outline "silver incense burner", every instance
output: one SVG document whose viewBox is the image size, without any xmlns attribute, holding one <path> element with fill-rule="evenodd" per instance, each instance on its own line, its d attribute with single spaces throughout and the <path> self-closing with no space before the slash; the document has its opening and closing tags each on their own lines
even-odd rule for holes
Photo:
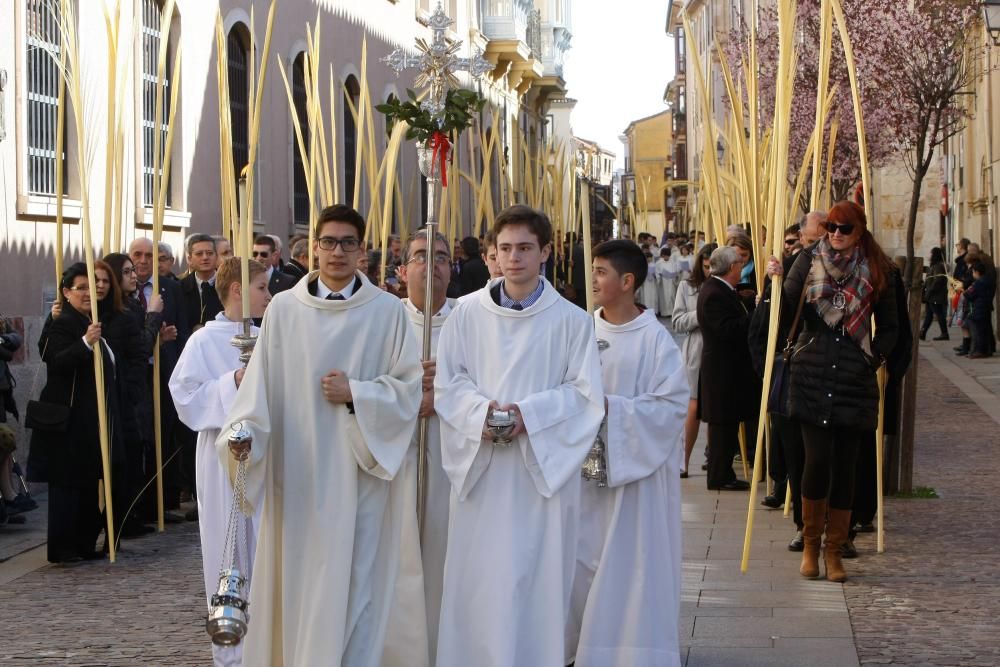
<svg viewBox="0 0 1000 667">
<path fill-rule="evenodd" d="M 514 429 L 516 424 L 512 411 L 491 409 L 487 417 L 486 423 L 489 431 L 493 436 L 493 442 L 495 445 L 506 446 L 510 445 L 512 440 L 509 436 Z"/>
<path fill-rule="evenodd" d="M 246 470 L 252 438 L 251 433 L 243 427 L 242 423 L 234 423 L 228 439 L 229 449 L 238 462 L 233 496 L 223 550 L 223 562 L 220 569 L 218 591 L 211 597 L 210 612 L 206 621 L 206 630 L 215 645 L 224 647 L 238 645 L 247 632 L 249 621 L 249 581 L 244 570 L 239 569 L 237 558 L 240 545 L 246 550 L 245 520 L 243 512 L 246 488 Z"/>
<path fill-rule="evenodd" d="M 606 444 L 601 434 L 606 427 L 607 417 L 605 416 L 597 435 L 582 465 L 581 472 L 583 479 L 595 482 L 599 488 L 607 487 L 608 475 Z M 597 339 L 597 346 L 600 353 L 610 348 L 610 343 L 603 339 Z"/>
<path fill-rule="evenodd" d="M 246 578 L 236 567 L 220 571 L 218 592 L 212 596 L 210 613 L 206 622 L 206 629 L 214 644 L 218 646 L 234 646 L 239 644 L 247 631 L 249 619 L 248 610 L 248 583 Z"/>
</svg>

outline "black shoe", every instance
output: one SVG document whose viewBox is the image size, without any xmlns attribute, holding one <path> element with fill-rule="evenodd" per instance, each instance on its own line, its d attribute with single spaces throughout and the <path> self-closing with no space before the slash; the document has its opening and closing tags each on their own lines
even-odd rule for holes
<svg viewBox="0 0 1000 667">
<path fill-rule="evenodd" d="M 703 471 L 707 471 L 708 469 L 708 465 L 707 463 L 703 463 L 701 467 L 701 468 Z"/>
<path fill-rule="evenodd" d="M 841 547 L 841 554 L 842 558 L 849 559 L 853 559 L 858 557 L 858 553 L 854 545 L 852 540 L 848 539 Z"/>
<path fill-rule="evenodd" d="M 921 330 L 919 334 L 919 339 L 922 341 L 926 340 L 926 330 Z"/>
<path fill-rule="evenodd" d="M 680 478 L 683 479 L 687 479 L 689 476 L 688 472 L 686 470 L 680 472 Z"/>
<path fill-rule="evenodd" d="M 25 493 L 19 493 L 13 500 L 5 501 L 7 505 L 7 510 L 9 515 L 14 515 L 33 510 L 37 508 L 38 506 L 37 502 Z"/>
<path fill-rule="evenodd" d="M 771 509 L 780 509 L 783 505 L 783 501 L 775 496 L 769 495 L 764 498 L 761 503 L 762 505 Z"/>
<path fill-rule="evenodd" d="M 971 345 L 963 342 L 964 343 L 952 349 L 956 352 L 967 353 Z"/>
<path fill-rule="evenodd" d="M 949 336 L 946 334 L 942 335 L 940 335 L 933 338 L 932 340 L 935 341 L 946 341 L 950 340 Z"/>
<path fill-rule="evenodd" d="M 875 533 L 875 528 L 872 523 L 858 523 L 854 525 L 853 530 L 857 533 Z"/>
<path fill-rule="evenodd" d="M 802 552 L 804 549 L 804 542 L 802 532 L 800 529 L 795 535 L 788 545 L 788 550 L 795 552 Z"/>
<path fill-rule="evenodd" d="M 741 480 L 733 480 L 735 481 L 728 482 L 720 486 L 709 486 L 708 490 L 735 491 L 743 491 L 747 490 L 751 487 L 748 482 Z"/>
</svg>

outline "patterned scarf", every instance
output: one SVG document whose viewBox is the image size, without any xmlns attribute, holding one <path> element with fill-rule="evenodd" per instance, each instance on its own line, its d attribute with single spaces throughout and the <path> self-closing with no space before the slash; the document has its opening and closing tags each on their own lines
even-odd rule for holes
<svg viewBox="0 0 1000 667">
<path fill-rule="evenodd" d="M 816 246 L 813 260 L 806 284 L 808 301 L 814 305 L 825 323 L 833 329 L 842 327 L 866 354 L 871 355 L 871 321 L 874 292 L 868 263 L 861 253 L 857 245 L 845 252 L 835 251 L 825 236 Z M 833 304 L 836 293 L 842 293 L 845 300 L 843 308 L 838 308 Z"/>
</svg>

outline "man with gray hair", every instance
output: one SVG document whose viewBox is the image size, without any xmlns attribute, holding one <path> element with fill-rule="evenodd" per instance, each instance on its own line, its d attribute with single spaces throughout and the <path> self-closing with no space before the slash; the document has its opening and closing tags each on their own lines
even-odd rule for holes
<svg viewBox="0 0 1000 667">
<path fill-rule="evenodd" d="M 810 247 L 820 239 L 826 232 L 827 212 L 817 210 L 810 212 L 803 216 L 799 223 L 800 243 L 804 249 Z"/>
<path fill-rule="evenodd" d="M 711 275 L 700 288 L 697 305 L 697 317 L 703 338 L 703 347 L 698 391 L 701 419 L 708 424 L 708 468 L 707 485 L 709 490 L 744 490 L 749 488 L 748 482 L 737 479 L 732 467 L 733 458 L 738 450 L 739 422 L 746 422 L 748 434 L 756 431 L 754 423 L 761 387 L 753 369 L 748 345 L 749 311 L 735 290 L 744 264 L 735 248 L 725 245 L 713 251 L 710 260 Z"/>
<path fill-rule="evenodd" d="M 217 268 L 221 266 L 226 260 L 233 256 L 232 246 L 229 240 L 225 236 L 219 235 L 211 237 L 215 240 L 217 261 Z"/>
<path fill-rule="evenodd" d="M 427 444 L 427 490 L 425 520 L 422 539 L 417 530 L 416 507 L 404 525 L 400 548 L 400 571 L 387 634 L 383 664 L 434 664 L 447 541 L 451 485 L 443 467 L 440 439 L 440 424 L 434 408 L 434 381 L 436 368 L 437 344 L 441 329 L 457 301 L 447 298 L 447 289 L 451 276 L 451 255 L 447 237 L 435 232 L 432 251 L 428 249 L 426 229 L 411 235 L 401 250 L 399 279 L 406 286 L 408 297 L 403 300 L 415 336 L 422 341 L 427 271 L 433 270 L 431 359 L 423 361 L 423 392 L 419 415 L 428 419 Z M 412 442 L 402 467 L 392 482 L 408 497 L 415 497 L 417 488 L 417 456 L 420 428 L 419 421 L 415 426 Z M 414 619 L 426 615 L 429 661 L 413 659 L 415 648 L 406 629 L 414 625 Z M 409 585 L 407 573 L 422 572 L 423 589 Z"/>
<path fill-rule="evenodd" d="M 160 241 L 158 244 L 158 269 L 161 277 L 170 279 L 176 281 L 177 277 L 173 271 L 175 263 L 175 259 L 172 247 L 168 242 Z"/>
<path fill-rule="evenodd" d="M 291 254 L 290 261 L 285 263 L 282 271 L 293 278 L 296 282 L 310 272 L 308 265 L 308 258 L 309 252 L 308 239 L 297 239 L 291 246 Z"/>
</svg>

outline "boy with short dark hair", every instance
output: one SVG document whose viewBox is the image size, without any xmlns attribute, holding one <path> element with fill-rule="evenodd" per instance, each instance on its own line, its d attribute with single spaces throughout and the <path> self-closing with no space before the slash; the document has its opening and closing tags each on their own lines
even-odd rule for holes
<svg viewBox="0 0 1000 667">
<path fill-rule="evenodd" d="M 436 663 L 444 665 L 566 665 L 565 629 L 576 554 L 580 469 L 597 433 L 604 411 L 597 346 L 590 317 L 565 299 L 539 273 L 551 250 L 552 227 L 545 215 L 526 206 L 513 206 L 500 213 L 493 226 L 503 278 L 461 300 L 442 328 L 437 364 L 435 407 L 441 422 L 442 462 L 453 487 Z M 515 424 L 507 442 L 494 439 L 487 429 L 487 418 L 493 409 L 509 411 Z"/>
<path fill-rule="evenodd" d="M 571 604 L 571 622 L 567 627 L 567 655 L 578 665 L 679 665 L 678 624 L 680 600 L 681 538 L 679 475 L 683 453 L 682 438 L 689 394 L 685 366 L 679 349 L 652 309 L 641 309 L 634 297 L 647 276 L 646 258 L 639 246 L 628 240 L 613 240 L 596 246 L 593 263 L 594 321 L 601 352 L 602 380 L 606 394 L 606 419 L 600 434 L 607 487 L 595 481 L 584 481 L 580 501 L 580 536 Z"/>
</svg>

